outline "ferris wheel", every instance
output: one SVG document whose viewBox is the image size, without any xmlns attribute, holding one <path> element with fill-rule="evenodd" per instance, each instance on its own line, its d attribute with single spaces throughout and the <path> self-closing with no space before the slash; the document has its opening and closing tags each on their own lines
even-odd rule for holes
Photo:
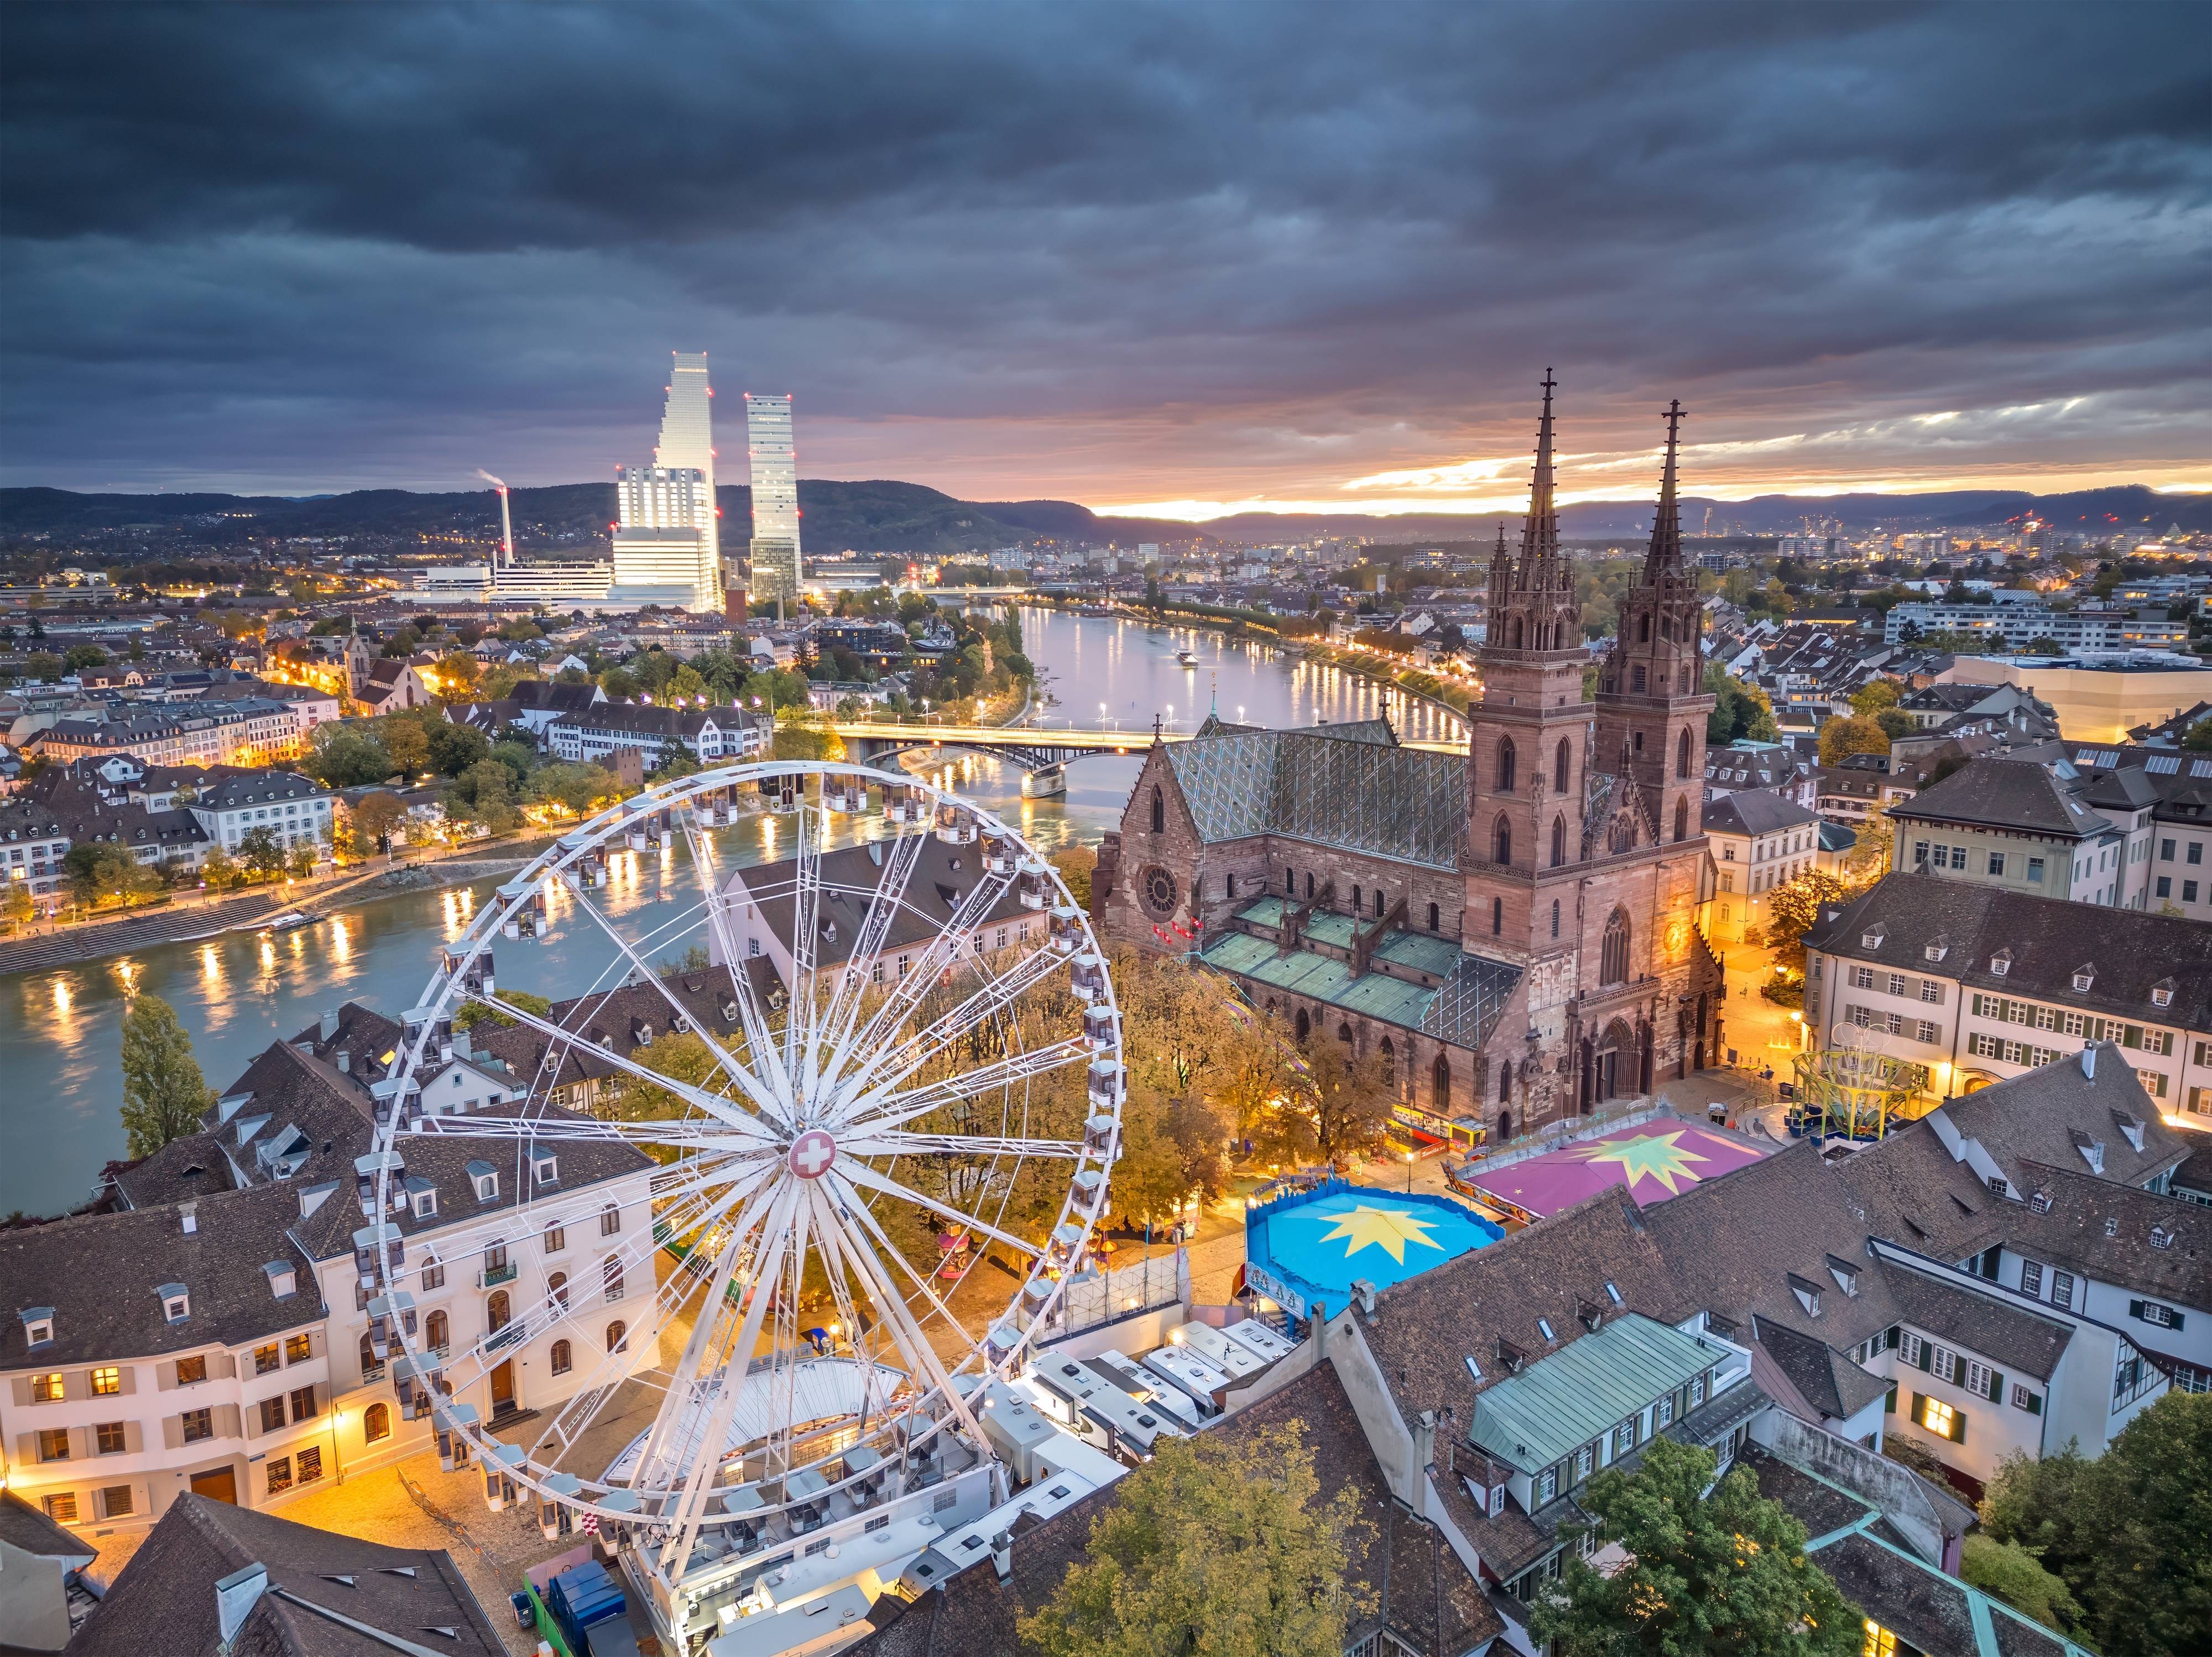
<svg viewBox="0 0 2212 1657">
<path fill-rule="evenodd" d="M 410 1418 L 432 1417 L 447 1465 L 475 1460 L 494 1482 L 564 1507 L 586 1527 L 638 1541 L 678 1572 L 702 1533 L 817 1525 L 833 1496 L 860 1504 L 942 1476 L 946 1455 L 984 1458 L 980 1387 L 1011 1372 L 1056 1320 L 1067 1284 L 1096 1278 L 1088 1248 L 1117 1150 L 1125 1077 L 1114 985 L 1087 919 L 1053 867 L 1000 819 L 908 774 L 839 763 L 763 762 L 712 769 L 660 785 L 598 815 L 528 863 L 450 941 L 375 1094 L 378 1148 L 357 1166 L 366 1228 L 356 1239 L 374 1340 Z M 607 1213 L 604 1259 L 575 1284 L 524 1258 L 543 1227 L 600 1229 L 540 1174 L 582 1146 L 631 1167 L 635 1201 Z M 515 1179 L 516 1200 L 434 1233 L 463 1291 L 434 1324 L 428 1311 L 419 1170 L 462 1155 Z M 425 1090 L 450 1070 L 458 1051 L 510 1084 L 491 1107 L 445 1113 Z M 605 1024 L 646 1005 L 691 1054 L 689 1068 L 606 1039 Z M 511 1364 L 531 1352 L 535 1376 L 566 1371 L 519 1429 Z M 989 1247 L 1016 1275 L 969 1269 Z M 600 1077 L 583 1109 L 574 1077 Z M 617 1309 L 596 1295 L 635 1285 Z"/>
</svg>

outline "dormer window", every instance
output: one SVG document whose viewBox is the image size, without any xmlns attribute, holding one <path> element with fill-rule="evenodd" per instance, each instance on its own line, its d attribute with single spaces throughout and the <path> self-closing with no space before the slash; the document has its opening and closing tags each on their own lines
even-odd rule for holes
<svg viewBox="0 0 2212 1657">
<path fill-rule="evenodd" d="M 172 1324 L 186 1320 L 191 1315 L 189 1292 L 184 1284 L 171 1284 L 160 1286 L 155 1291 L 161 1305 L 165 1320 Z"/>
<path fill-rule="evenodd" d="M 1793 1273 L 1786 1274 L 1788 1284 L 1807 1314 L 1812 1316 L 1820 1315 L 1822 1290 L 1817 1284 Z"/>
<path fill-rule="evenodd" d="M 2163 1250 L 2170 1248 L 2173 1241 L 2173 1234 L 2162 1226 L 2154 1225 L 2149 1231 L 2149 1241 L 2152 1247 Z"/>
<path fill-rule="evenodd" d="M 498 1175 L 495 1168 L 479 1158 L 468 1162 L 465 1169 L 477 1199 L 482 1204 L 497 1200 L 499 1194 Z"/>
<path fill-rule="evenodd" d="M 1833 1255 L 1827 1255 L 1825 1259 L 1828 1271 L 1838 1288 L 1848 1296 L 1856 1296 L 1858 1269 L 1855 1265 Z"/>
<path fill-rule="evenodd" d="M 27 1345 L 33 1349 L 51 1342 L 54 1337 L 55 1309 L 48 1306 L 25 1309 L 19 1314 L 24 1326 Z"/>
<path fill-rule="evenodd" d="M 2118 1230 L 2118 1219 L 2115 1217 L 2109 1217 L 2104 1221 L 2103 1230 L 2106 1237 L 2115 1237 Z"/>
<path fill-rule="evenodd" d="M 2052 1207 L 2053 1199 L 2047 1190 L 2038 1190 L 2031 1195 L 2029 1200 L 2031 1208 L 2037 1213 L 2048 1213 Z"/>
<path fill-rule="evenodd" d="M 542 1156 L 535 1160 L 534 1170 L 537 1181 L 540 1186 L 550 1185 L 558 1181 L 557 1159 L 552 1156 Z"/>
<path fill-rule="evenodd" d="M 280 1300 L 291 1297 L 297 1290 L 296 1270 L 288 1262 L 273 1261 L 265 1265 L 264 1270 L 273 1297 Z"/>
<path fill-rule="evenodd" d="M 1990 971 L 1994 976 L 2005 976 L 2008 973 L 2013 959 L 2010 950 L 2007 949 L 2000 951 L 1990 958 Z"/>
<path fill-rule="evenodd" d="M 434 1217 L 437 1212 L 437 1195 L 434 1189 L 427 1189 L 415 1193 L 413 1202 L 413 1213 L 417 1219 L 425 1219 Z"/>
<path fill-rule="evenodd" d="M 2094 979 L 2094 966 L 2087 964 L 2075 968 L 2071 977 L 2071 986 L 2075 992 L 2087 992 L 2091 988 Z"/>
<path fill-rule="evenodd" d="M 1862 933 L 1862 945 L 1868 950 L 1879 950 L 1886 937 L 1886 926 L 1878 925 Z"/>
<path fill-rule="evenodd" d="M 2173 998 L 2173 986 L 2170 980 L 2154 986 L 2151 993 L 2151 999 L 2154 1005 L 2161 1008 L 2170 1007 Z"/>
<path fill-rule="evenodd" d="M 1948 938 L 1940 937 L 1924 946 L 1923 956 L 1927 961 L 1939 962 L 1942 961 L 1948 953 Z"/>
</svg>

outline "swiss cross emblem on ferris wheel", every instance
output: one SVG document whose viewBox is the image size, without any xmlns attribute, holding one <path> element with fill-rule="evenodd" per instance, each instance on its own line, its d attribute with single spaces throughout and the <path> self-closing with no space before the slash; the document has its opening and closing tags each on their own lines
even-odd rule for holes
<svg viewBox="0 0 2212 1657">
<path fill-rule="evenodd" d="M 817 1180 L 828 1171 L 836 1157 L 836 1142 L 828 1132 L 817 1128 L 804 1132 L 793 1142 L 787 1155 L 787 1163 L 793 1173 L 801 1179 Z"/>
</svg>

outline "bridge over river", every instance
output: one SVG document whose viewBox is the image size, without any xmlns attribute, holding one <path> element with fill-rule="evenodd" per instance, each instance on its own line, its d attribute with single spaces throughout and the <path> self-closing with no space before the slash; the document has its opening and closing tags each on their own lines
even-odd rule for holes
<svg viewBox="0 0 2212 1657">
<path fill-rule="evenodd" d="M 1024 795 L 1041 798 L 1065 792 L 1065 767 L 1090 756 L 1142 753 L 1154 742 L 1188 742 L 1194 733 L 1161 727 L 1156 730 L 1085 729 L 1034 719 L 1003 726 L 930 722 L 844 720 L 830 723 L 854 759 L 870 764 L 915 750 L 959 748 L 988 753 L 1022 769 Z M 1466 741 L 1416 740 L 1404 744 L 1436 751 L 1465 754 Z"/>
</svg>

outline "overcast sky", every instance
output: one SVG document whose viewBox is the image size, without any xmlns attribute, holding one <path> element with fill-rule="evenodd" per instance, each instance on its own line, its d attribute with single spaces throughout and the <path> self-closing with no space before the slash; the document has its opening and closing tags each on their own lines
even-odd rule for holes
<svg viewBox="0 0 2212 1657">
<path fill-rule="evenodd" d="M 803 475 L 922 482 L 969 498 L 1054 497 L 1200 515 L 1223 505 L 1373 510 L 1510 505 L 1524 491 L 1538 379 L 1554 365 L 1571 496 L 1644 495 L 1668 398 L 1689 406 L 1686 487 L 1698 492 L 2211 483 L 2211 7 L 2192 3 L 1809 4 L 1018 3 L 174 6 L 10 3 L 0 28 L 0 481 L 98 489 L 467 488 L 481 465 L 520 483 L 582 481 L 650 454 L 669 351 L 707 349 L 721 397 L 723 482 L 742 482 L 738 391 L 793 392 Z"/>
</svg>

